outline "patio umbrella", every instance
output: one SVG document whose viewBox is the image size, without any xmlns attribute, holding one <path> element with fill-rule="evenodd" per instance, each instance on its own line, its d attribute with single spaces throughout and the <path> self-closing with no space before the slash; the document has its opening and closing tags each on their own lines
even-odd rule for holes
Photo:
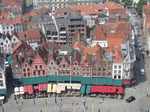
<svg viewBox="0 0 150 112">
<path fill-rule="evenodd" d="M 98 112 L 100 112 L 100 109 L 98 109 Z"/>
</svg>

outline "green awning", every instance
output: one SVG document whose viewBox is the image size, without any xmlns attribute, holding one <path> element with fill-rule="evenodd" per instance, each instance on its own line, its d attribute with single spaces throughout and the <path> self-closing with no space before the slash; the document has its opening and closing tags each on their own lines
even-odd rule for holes
<svg viewBox="0 0 150 112">
<path fill-rule="evenodd" d="M 80 92 L 83 93 L 85 93 L 85 87 L 87 86 L 83 85 L 82 84 Z"/>
<path fill-rule="evenodd" d="M 114 79 L 113 84 L 113 85 L 118 86 L 122 86 L 122 80 L 120 80 Z"/>
<path fill-rule="evenodd" d="M 0 95 L 5 95 L 6 93 L 6 89 L 0 89 Z"/>
<path fill-rule="evenodd" d="M 113 85 L 113 79 L 111 78 L 106 78 L 106 81 L 107 85 Z"/>
<path fill-rule="evenodd" d="M 86 93 L 92 93 L 90 92 L 91 86 L 90 85 L 87 85 L 86 89 Z"/>
<path fill-rule="evenodd" d="M 8 56 L 6 59 L 8 62 L 10 66 L 12 63 L 12 55 Z"/>
<path fill-rule="evenodd" d="M 91 84 L 92 82 L 92 78 L 90 77 L 81 77 L 81 83 L 84 84 Z"/>
</svg>

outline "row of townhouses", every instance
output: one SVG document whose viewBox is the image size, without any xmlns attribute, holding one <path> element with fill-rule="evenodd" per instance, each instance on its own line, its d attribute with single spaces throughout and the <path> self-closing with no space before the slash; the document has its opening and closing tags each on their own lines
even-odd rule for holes
<svg viewBox="0 0 150 112">
<path fill-rule="evenodd" d="M 55 12 L 49 11 L 54 10 L 57 6 L 52 6 L 50 10 L 42 5 L 38 7 L 36 0 L 32 3 L 36 2 L 35 10 L 32 11 L 23 15 L 14 16 L 14 13 L 8 15 L 11 11 L 6 11 L 6 15 L 0 22 L 0 52 L 7 55 L 5 55 L 7 60 L 11 61 L 9 63 L 12 70 L 13 84 L 15 86 L 14 91 L 16 97 L 21 96 L 24 98 L 37 96 L 38 97 L 56 95 L 89 95 L 100 96 L 104 94 L 110 97 L 122 97 L 124 93 L 124 86 L 130 86 L 135 83 L 134 64 L 136 58 L 134 44 L 134 37 L 129 20 L 129 16 L 126 12 L 126 9 L 115 3 L 111 2 L 107 2 L 103 4 L 91 4 L 85 5 L 84 3 L 62 8 L 59 4 L 58 8 Z M 2 93 L 0 91 L 0 96 L 5 97 L 6 91 Z M 43 2 L 46 6 L 50 1 L 47 3 Z M 4 70 L 4 77 L 5 75 L 5 68 Z M 5 60 L 3 66 L 6 63 Z"/>
</svg>

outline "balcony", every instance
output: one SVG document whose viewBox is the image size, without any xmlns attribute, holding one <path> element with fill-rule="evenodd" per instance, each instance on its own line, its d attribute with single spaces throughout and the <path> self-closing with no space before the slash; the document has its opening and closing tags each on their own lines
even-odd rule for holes
<svg viewBox="0 0 150 112">
<path fill-rule="evenodd" d="M 66 36 L 60 36 L 60 38 L 66 38 Z"/>
<path fill-rule="evenodd" d="M 66 34 L 66 31 L 60 31 L 60 34 Z"/>
</svg>

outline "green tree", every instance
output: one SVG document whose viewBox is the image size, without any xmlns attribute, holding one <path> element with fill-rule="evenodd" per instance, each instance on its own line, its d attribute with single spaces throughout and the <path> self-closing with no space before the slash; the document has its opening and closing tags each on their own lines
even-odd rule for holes
<svg viewBox="0 0 150 112">
<path fill-rule="evenodd" d="M 108 0 L 114 2 L 119 3 L 119 0 Z"/>
<path fill-rule="evenodd" d="M 138 4 L 137 5 L 136 10 L 139 15 L 142 15 L 142 9 L 143 5 L 146 5 L 148 3 L 144 0 L 139 0 Z"/>
<path fill-rule="evenodd" d="M 125 5 L 129 5 L 127 6 L 132 5 L 133 1 L 134 0 L 123 0 L 121 1 L 125 3 Z"/>
</svg>

